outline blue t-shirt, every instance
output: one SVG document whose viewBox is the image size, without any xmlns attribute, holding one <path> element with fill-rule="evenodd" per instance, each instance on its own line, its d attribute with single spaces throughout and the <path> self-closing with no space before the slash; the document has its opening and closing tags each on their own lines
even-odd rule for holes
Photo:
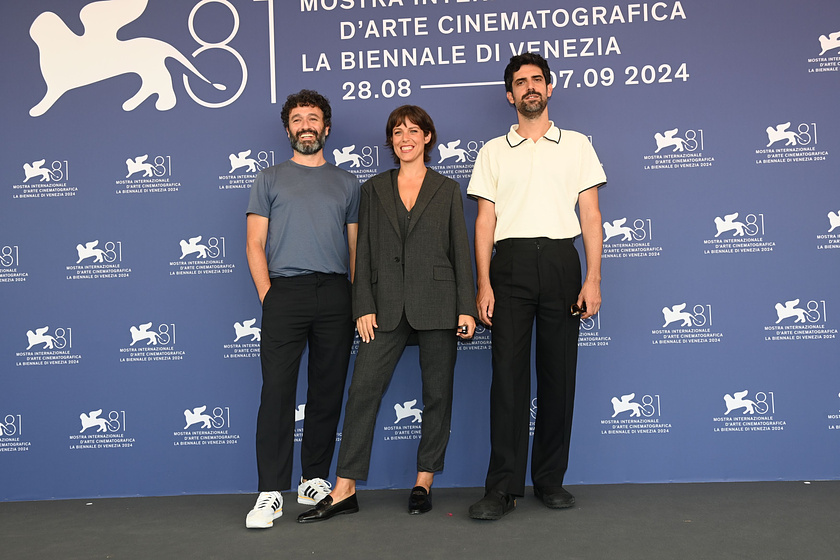
<svg viewBox="0 0 840 560">
<path fill-rule="evenodd" d="M 357 223 L 360 194 L 359 181 L 354 175 L 329 163 L 316 167 L 307 167 L 288 160 L 259 172 L 252 185 L 247 212 L 269 218 L 267 249 L 269 276 L 273 278 L 295 276 L 316 272 L 326 273 L 347 274 L 349 257 L 344 229 L 346 224 Z"/>
</svg>

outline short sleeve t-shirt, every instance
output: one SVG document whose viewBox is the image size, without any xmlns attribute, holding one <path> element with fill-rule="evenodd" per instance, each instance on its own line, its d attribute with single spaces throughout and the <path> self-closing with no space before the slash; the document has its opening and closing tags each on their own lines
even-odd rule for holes
<svg viewBox="0 0 840 560">
<path fill-rule="evenodd" d="M 357 223 L 360 194 L 359 181 L 354 175 L 329 163 L 316 167 L 307 167 L 288 160 L 259 172 L 252 185 L 247 212 L 269 218 L 267 258 L 270 277 L 286 277 L 318 272 L 324 273 L 347 274 L 349 257 L 344 229 L 346 224 Z"/>
<path fill-rule="evenodd" d="M 494 233 L 494 242 L 504 239 L 546 237 L 554 239 L 573 238 L 581 233 L 580 224 L 575 211 L 578 195 L 583 191 L 607 182 L 604 170 L 588 138 L 578 132 L 558 129 L 552 122 L 550 129 L 536 142 L 517 134 L 518 125 L 512 126 L 508 134 L 489 141 L 480 149 L 466 194 L 474 198 L 482 198 L 494 202 L 497 221 Z"/>
</svg>

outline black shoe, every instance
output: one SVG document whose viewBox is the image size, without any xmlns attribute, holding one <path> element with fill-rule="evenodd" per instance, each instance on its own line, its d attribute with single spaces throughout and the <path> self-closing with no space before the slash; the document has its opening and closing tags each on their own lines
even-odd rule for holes
<svg viewBox="0 0 840 560">
<path fill-rule="evenodd" d="M 558 509 L 571 508 L 575 503 L 575 497 L 561 486 L 555 487 L 542 487 L 534 486 L 534 493 L 537 498 L 541 499 L 545 506 L 552 509 Z"/>
<path fill-rule="evenodd" d="M 482 499 L 471 506 L 469 510 L 469 516 L 474 519 L 493 520 L 498 520 L 506 514 L 515 509 L 515 496 L 498 490 L 494 490 L 487 493 Z"/>
<path fill-rule="evenodd" d="M 420 514 L 428 512 L 432 509 L 431 490 L 427 491 L 423 486 L 415 486 L 411 491 L 408 504 L 408 510 L 410 514 Z"/>
<path fill-rule="evenodd" d="M 359 508 L 355 492 L 354 494 L 334 504 L 330 495 L 323 499 L 313 508 L 299 515 L 297 521 L 301 523 L 315 522 L 329 519 L 335 515 L 355 513 L 359 511 Z"/>
</svg>

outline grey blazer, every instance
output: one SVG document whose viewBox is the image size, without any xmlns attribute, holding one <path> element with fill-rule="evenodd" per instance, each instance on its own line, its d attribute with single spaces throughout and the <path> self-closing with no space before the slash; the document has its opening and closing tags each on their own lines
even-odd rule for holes
<svg viewBox="0 0 840 560">
<path fill-rule="evenodd" d="M 393 186 L 398 170 L 382 172 L 368 180 L 361 186 L 361 193 L 353 300 L 354 318 L 375 312 L 379 330 L 390 331 L 397 327 L 404 311 L 410 325 L 416 330 L 455 329 L 460 313 L 476 317 L 474 276 L 459 184 L 428 168 L 412 212 L 405 243 L 405 254 L 403 259 L 403 243 L 397 218 L 396 201 Z"/>
</svg>

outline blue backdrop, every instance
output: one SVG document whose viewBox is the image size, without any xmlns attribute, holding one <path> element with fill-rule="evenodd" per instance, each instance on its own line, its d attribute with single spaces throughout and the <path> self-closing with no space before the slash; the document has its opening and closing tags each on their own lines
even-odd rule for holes
<svg viewBox="0 0 840 560">
<path fill-rule="evenodd" d="M 433 166 L 466 187 L 477 150 L 516 121 L 500 80 L 509 56 L 529 50 L 545 55 L 554 71 L 555 91 L 548 110 L 557 125 L 589 135 L 610 179 L 600 193 L 604 223 L 603 308 L 581 326 L 577 400 L 568 483 L 818 479 L 840 478 L 840 382 L 838 332 L 840 118 L 840 5 L 834 0 L 690 0 L 634 3 L 436 0 L 107 0 L 33 0 L 2 5 L 2 80 L 0 186 L 0 500 L 256 491 L 254 433 L 259 394 L 259 305 L 244 255 L 245 210 L 250 183 L 258 170 L 291 156 L 278 113 L 285 96 L 304 87 L 318 89 L 332 100 L 334 116 L 326 157 L 364 179 L 391 166 L 382 128 L 391 109 L 407 102 L 425 107 L 436 121 L 440 146 L 433 151 Z M 445 472 L 435 480 L 438 486 L 482 486 L 488 457 L 489 331 L 480 329 L 473 343 L 460 345 L 451 438 Z M 395 404 L 422 410 L 416 347 L 408 349 L 381 406 L 368 488 L 409 487 L 413 481 L 419 424 L 396 414 Z M 477 205 L 464 199 L 470 232 Z M 299 418 L 305 413 L 305 383 L 299 386 Z"/>
</svg>

